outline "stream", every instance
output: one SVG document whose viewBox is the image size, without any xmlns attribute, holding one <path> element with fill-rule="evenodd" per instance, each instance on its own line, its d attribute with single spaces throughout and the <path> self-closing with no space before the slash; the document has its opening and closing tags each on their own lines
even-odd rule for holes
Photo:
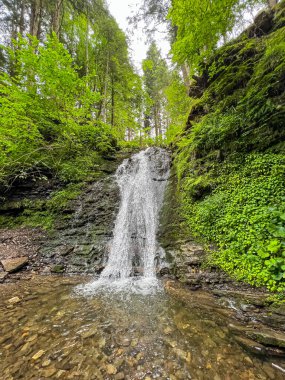
<svg viewBox="0 0 285 380">
<path fill-rule="evenodd" d="M 0 322 L 1 326 L 0 349 L 0 371 L 2 380 L 32 379 L 37 380 L 48 378 L 53 379 L 99 379 L 133 380 L 142 379 L 183 380 L 187 379 L 206 380 L 219 380 L 284 379 L 284 374 L 277 367 L 285 368 L 285 362 L 277 358 L 273 360 L 252 355 L 243 350 L 230 335 L 226 322 L 214 309 L 203 304 L 203 296 L 198 292 L 193 292 L 193 303 L 186 306 L 179 300 L 162 291 L 154 295 L 144 295 L 126 292 L 115 293 L 107 292 L 91 296 L 78 295 L 76 285 L 82 282 L 83 278 L 36 277 L 29 281 L 2 286 L 0 294 Z"/>
</svg>

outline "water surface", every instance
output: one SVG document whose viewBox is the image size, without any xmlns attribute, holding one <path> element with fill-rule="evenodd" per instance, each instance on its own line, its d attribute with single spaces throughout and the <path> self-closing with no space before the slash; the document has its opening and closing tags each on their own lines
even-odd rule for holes
<svg viewBox="0 0 285 380">
<path fill-rule="evenodd" d="M 284 375 L 272 365 L 285 366 L 281 361 L 263 359 L 250 355 L 239 346 L 230 335 L 225 322 L 212 308 L 204 307 L 201 297 L 201 305 L 197 307 L 197 302 L 187 307 L 178 300 L 162 292 L 152 295 L 143 295 L 131 293 L 113 293 L 107 292 L 87 297 L 75 293 L 76 286 L 82 279 L 46 277 L 10 285 L 0 285 L 0 324 L 1 328 L 0 347 L 0 371 L 2 380 L 30 379 L 39 380 L 47 378 L 56 379 L 121 379 L 204 380 L 219 380 L 284 379 Z M 17 296 L 22 300 L 14 304 L 11 298 Z M 192 296 L 199 297 L 199 292 Z"/>
</svg>

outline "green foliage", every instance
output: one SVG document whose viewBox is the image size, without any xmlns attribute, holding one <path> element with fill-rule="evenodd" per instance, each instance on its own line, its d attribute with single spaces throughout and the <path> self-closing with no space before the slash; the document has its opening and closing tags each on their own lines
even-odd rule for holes
<svg viewBox="0 0 285 380">
<path fill-rule="evenodd" d="M 257 286 L 264 285 L 274 291 L 285 291 L 285 184 L 284 131 L 285 109 L 284 105 L 285 53 L 285 27 L 279 28 L 273 28 L 270 34 L 261 38 L 247 38 L 245 34 L 235 41 L 218 49 L 204 68 L 203 78 L 207 78 L 206 87 L 202 96 L 191 101 L 190 124 L 179 141 L 177 155 L 175 159 L 183 198 L 182 212 L 190 232 L 207 244 L 213 244 L 217 251 L 211 255 L 211 261 L 236 278 Z"/>
<path fill-rule="evenodd" d="M 247 12 L 254 6 L 265 3 L 265 1 L 259 0 L 220 0 L 214 1 L 202 0 L 198 1 L 194 0 L 173 0 L 169 13 L 169 17 L 173 25 L 177 30 L 174 43 L 173 42 L 172 51 L 175 61 L 180 63 L 189 62 L 193 74 L 197 70 L 202 62 L 208 60 L 222 37 L 226 37 L 227 33 L 231 31 L 243 13 Z"/>
<path fill-rule="evenodd" d="M 223 164 L 217 165 L 212 170 L 198 176 L 184 177 L 183 182 L 183 204 L 184 214 L 192 233 L 204 241 L 214 242 L 218 249 L 217 253 L 211 258 L 214 263 L 240 280 L 245 280 L 254 285 L 265 285 L 272 290 L 282 290 L 285 286 L 285 159 L 283 155 L 267 154 L 251 154 L 245 157 L 239 156 L 233 161 L 227 161 Z"/>
<path fill-rule="evenodd" d="M 94 120 L 92 116 L 92 105 L 101 98 L 97 92 L 91 91 L 86 85 L 87 77 L 80 78 L 69 54 L 54 34 L 42 45 L 34 38 L 31 43 L 27 39 L 19 38 L 17 42 L 17 50 L 10 48 L 5 48 L 15 63 L 13 78 L 3 71 L 0 75 L 0 91 L 1 95 L 0 120 L 0 184 L 5 185 L 11 181 L 22 178 L 36 171 L 47 170 L 54 172 L 62 179 L 66 181 L 79 181 L 90 172 L 91 168 L 98 159 L 98 154 L 103 155 L 113 154 L 116 143 L 114 132 L 109 125 Z"/>
<path fill-rule="evenodd" d="M 63 189 L 55 192 L 51 195 L 51 198 L 47 200 L 46 205 L 46 207 L 49 212 L 56 213 L 56 214 L 59 212 L 64 211 L 71 201 L 75 199 L 81 194 L 82 188 L 82 183 L 77 183 L 79 184 L 71 184 L 67 186 Z"/>
<path fill-rule="evenodd" d="M 163 130 L 165 127 L 167 116 L 165 113 L 165 105 L 166 101 L 164 92 L 170 81 L 169 72 L 166 62 L 162 57 L 161 53 L 154 42 L 152 42 L 147 52 L 147 56 L 142 65 L 144 75 L 143 80 L 146 94 L 144 115 L 145 119 L 145 128 L 149 128 L 150 133 L 153 129 L 157 144 L 161 143 Z"/>
<path fill-rule="evenodd" d="M 165 93 L 167 101 L 166 108 L 167 114 L 168 112 L 169 124 L 166 133 L 166 143 L 170 144 L 176 140 L 184 128 L 186 123 L 190 107 L 191 101 L 187 94 L 186 88 L 178 72 L 175 69 L 171 74 L 170 81 L 170 85 L 165 89 Z"/>
</svg>

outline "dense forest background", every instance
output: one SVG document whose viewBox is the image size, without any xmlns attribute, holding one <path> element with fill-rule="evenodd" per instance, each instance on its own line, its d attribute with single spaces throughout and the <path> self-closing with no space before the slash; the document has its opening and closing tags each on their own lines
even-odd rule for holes
<svg viewBox="0 0 285 380">
<path fill-rule="evenodd" d="M 83 183 L 96 178 L 96 167 L 100 166 L 102 159 L 112 159 L 117 151 L 126 147 L 138 148 L 152 144 L 168 146 L 173 150 L 174 167 L 178 177 L 178 190 L 183 228 L 187 228 L 190 234 L 211 248 L 210 263 L 223 269 L 238 279 L 257 285 L 265 285 L 272 290 L 284 291 L 285 275 L 285 163 L 284 159 L 285 1 L 239 0 L 200 1 L 192 0 L 144 0 L 131 21 L 134 26 L 143 19 L 150 38 L 148 53 L 142 64 L 142 76 L 134 67 L 129 56 L 127 37 L 110 13 L 104 0 L 1 0 L 0 5 L 1 48 L 0 54 L 0 186 L 3 198 L 15 183 L 26 179 L 57 178 L 66 188 L 61 194 L 65 201 L 79 195 Z M 172 64 L 167 63 L 151 36 L 158 23 L 165 23 L 171 45 Z M 54 213 L 60 198 L 55 192 L 46 213 Z M 251 14 L 258 15 L 251 26 L 246 21 Z M 37 218 L 35 224 L 46 225 Z M 2 224 L 8 223 L 4 217 Z"/>
</svg>

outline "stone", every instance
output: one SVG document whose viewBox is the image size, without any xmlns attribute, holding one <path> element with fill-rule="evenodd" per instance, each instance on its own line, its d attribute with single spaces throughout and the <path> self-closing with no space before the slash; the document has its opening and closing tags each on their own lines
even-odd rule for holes
<svg viewBox="0 0 285 380">
<path fill-rule="evenodd" d="M 81 337 L 84 339 L 86 339 L 92 337 L 98 333 L 97 327 L 95 327 L 81 333 Z"/>
<path fill-rule="evenodd" d="M 65 370 L 59 370 L 56 375 L 56 378 L 60 378 L 67 373 L 66 372 Z"/>
<path fill-rule="evenodd" d="M 246 332 L 247 335 L 258 342 L 264 345 L 273 347 L 272 346 L 280 348 L 285 348 L 285 334 L 281 332 L 276 332 L 272 330 L 266 329 L 262 330 L 258 330 L 260 331 L 254 330 L 250 330 Z"/>
<path fill-rule="evenodd" d="M 103 336 L 102 339 L 101 337 L 98 343 L 99 347 L 99 348 L 103 348 L 106 344 L 106 340 Z"/>
<path fill-rule="evenodd" d="M 51 361 L 52 360 L 46 359 L 48 360 L 44 360 L 42 364 L 42 367 L 46 367 L 50 365 Z"/>
<path fill-rule="evenodd" d="M 130 340 L 128 338 L 124 338 L 120 343 L 122 346 L 126 347 L 130 345 Z"/>
<path fill-rule="evenodd" d="M 34 354 L 32 358 L 33 360 L 37 360 L 43 356 L 45 352 L 44 350 L 40 350 L 35 354 Z"/>
<path fill-rule="evenodd" d="M 277 347 L 283 349 L 285 348 L 285 334 L 281 332 L 277 332 L 273 330 L 267 328 L 259 324 L 259 329 L 257 330 L 239 325 L 233 324 L 229 324 L 229 329 L 235 334 L 244 335 L 248 338 L 253 340 L 263 345 L 271 347 Z"/>
<path fill-rule="evenodd" d="M 18 258 L 13 258 L 9 259 L 1 260 L 1 263 L 5 271 L 9 273 L 13 273 L 18 271 L 22 269 L 24 266 L 28 264 L 28 257 L 16 257 Z"/>
<path fill-rule="evenodd" d="M 44 377 L 49 378 L 53 376 L 57 371 L 57 369 L 53 367 L 43 370 L 42 374 L 43 374 Z"/>
<path fill-rule="evenodd" d="M 8 300 L 8 303 L 12 305 L 19 303 L 21 300 L 19 297 L 16 296 Z"/>
<path fill-rule="evenodd" d="M 0 283 L 4 282 L 4 281 L 6 278 L 8 274 L 7 272 L 0 272 Z"/>
<path fill-rule="evenodd" d="M 111 364 L 108 364 L 106 367 L 106 371 L 108 375 L 113 375 L 117 373 L 117 371 L 116 367 Z"/>
<path fill-rule="evenodd" d="M 51 267 L 50 271 L 53 273 L 62 273 L 66 270 L 65 269 L 64 265 L 60 264 L 56 264 L 58 265 L 53 265 L 55 266 Z"/>
<path fill-rule="evenodd" d="M 120 372 L 116 374 L 114 378 L 116 380 L 124 380 L 125 378 L 125 376 L 123 372 Z"/>
<path fill-rule="evenodd" d="M 64 257 L 67 256 L 74 251 L 74 246 L 69 245 L 65 245 L 61 247 L 60 246 L 59 251 L 60 255 Z"/>
<path fill-rule="evenodd" d="M 172 333 L 173 330 L 169 327 L 169 326 L 164 329 L 164 334 L 169 335 L 171 333 Z"/>
<path fill-rule="evenodd" d="M 32 342 L 37 339 L 38 336 L 36 334 L 34 335 L 33 335 L 27 339 L 27 342 Z"/>
<path fill-rule="evenodd" d="M 250 339 L 238 336 L 234 338 L 240 345 L 248 351 L 252 353 L 260 355 L 264 355 L 265 353 L 265 351 L 264 346 L 261 345 Z"/>
</svg>

